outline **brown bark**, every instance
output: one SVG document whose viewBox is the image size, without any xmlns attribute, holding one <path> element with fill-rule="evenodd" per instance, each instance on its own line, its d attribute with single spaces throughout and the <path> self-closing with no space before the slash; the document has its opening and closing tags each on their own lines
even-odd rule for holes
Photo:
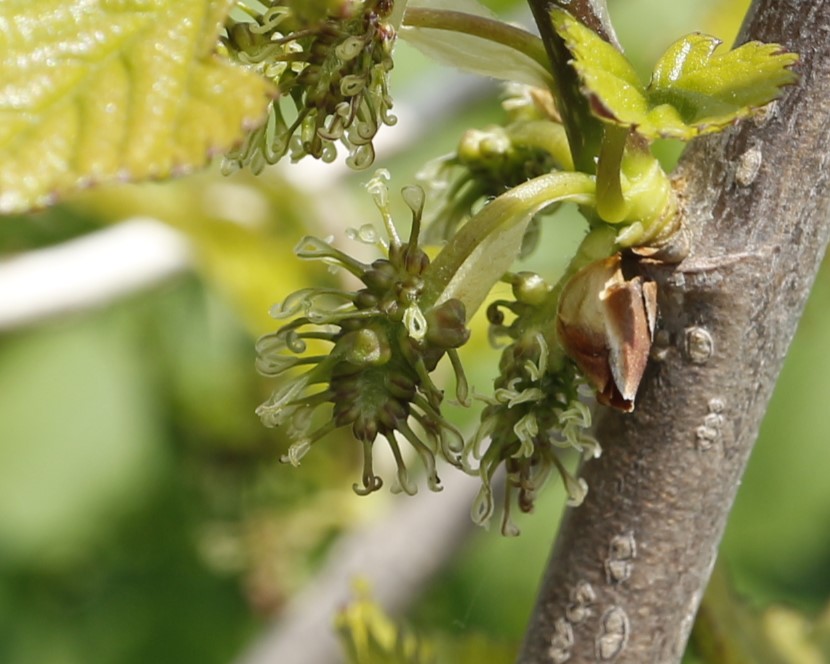
<svg viewBox="0 0 830 664">
<path fill-rule="evenodd" d="M 653 354 L 632 415 L 605 411 L 597 428 L 605 453 L 582 468 L 591 491 L 582 506 L 567 510 L 549 563 L 519 661 L 523 664 L 600 662 L 669 664 L 680 661 L 743 472 L 778 375 L 830 235 L 830 3 L 824 0 L 756 0 L 743 28 L 742 38 L 776 42 L 801 55 L 799 84 L 788 89 L 769 112 L 726 133 L 696 141 L 683 157 L 676 180 L 682 199 L 693 252 L 678 266 L 651 265 L 646 269 L 660 288 L 661 321 Z"/>
</svg>

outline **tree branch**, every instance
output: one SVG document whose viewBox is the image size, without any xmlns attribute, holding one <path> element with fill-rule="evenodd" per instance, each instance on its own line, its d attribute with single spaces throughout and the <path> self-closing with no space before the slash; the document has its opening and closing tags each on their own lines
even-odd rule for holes
<svg viewBox="0 0 830 664">
<path fill-rule="evenodd" d="M 679 266 L 647 265 L 647 274 L 660 285 L 661 322 L 651 364 L 642 385 L 634 415 L 606 411 L 597 429 L 605 450 L 601 459 L 587 463 L 582 470 L 591 490 L 583 506 L 566 511 L 519 661 L 525 663 L 599 662 L 668 664 L 680 661 L 743 472 L 778 375 L 830 235 L 830 3 L 820 0 L 755 0 L 741 37 L 780 43 L 801 55 L 800 79 L 767 114 L 722 135 L 698 140 L 685 155 L 674 181 L 683 200 L 693 254 Z"/>
</svg>

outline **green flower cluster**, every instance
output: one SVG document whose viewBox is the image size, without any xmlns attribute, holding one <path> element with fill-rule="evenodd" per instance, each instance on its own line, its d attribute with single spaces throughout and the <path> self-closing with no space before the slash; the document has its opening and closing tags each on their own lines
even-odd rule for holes
<svg viewBox="0 0 830 664">
<path fill-rule="evenodd" d="M 392 100 L 388 91 L 389 73 L 393 66 L 392 51 L 397 32 L 388 20 L 392 11 L 392 0 L 301 2 L 269 0 L 260 11 L 240 4 L 241 19 L 229 21 L 223 45 L 228 54 L 243 64 L 254 68 L 276 84 L 279 96 L 270 104 L 267 123 L 249 134 L 243 144 L 226 155 L 223 167 L 226 173 L 247 166 L 257 173 L 267 164 L 274 164 L 288 152 L 294 162 L 305 156 L 331 161 L 336 157 L 338 142 L 349 151 L 348 163 L 355 168 L 367 168 L 374 160 L 373 140 L 382 124 L 393 125 L 397 119 L 391 114 Z M 286 119 L 283 100 L 290 100 L 296 114 L 292 120 Z"/>
<path fill-rule="evenodd" d="M 499 300 L 492 303 L 487 310 L 492 341 L 507 338 L 513 341 L 503 351 L 493 394 L 482 413 L 480 426 L 465 450 L 479 461 L 478 471 L 482 480 L 482 488 L 472 508 L 473 521 L 482 525 L 488 523 L 494 512 L 492 480 L 497 469 L 504 464 L 507 473 L 501 529 L 504 535 L 518 535 L 518 530 L 509 518 L 514 496 L 521 511 L 532 512 L 536 495 L 554 468 L 562 479 L 572 505 L 580 505 L 587 491 L 586 483 L 569 473 L 562 458 L 563 449 L 572 448 L 587 458 L 597 458 L 601 452 L 599 444 L 589 433 L 592 421 L 590 408 L 582 401 L 581 387 L 585 384 L 574 364 L 559 352 L 551 353 L 551 344 L 556 344 L 555 336 L 544 322 L 546 305 L 557 300 L 557 294 L 535 273 L 508 274 L 506 279 L 512 283 L 515 301 Z M 514 319 L 507 325 L 504 308 Z M 485 440 L 486 451 L 480 451 Z"/>
<path fill-rule="evenodd" d="M 420 187 L 404 188 L 404 198 L 414 214 L 409 241 L 401 242 L 392 222 L 384 179 L 388 174 L 381 172 L 368 186 L 382 215 L 390 241 L 382 241 L 372 226 L 364 226 L 353 234 L 382 248 L 386 256 L 366 265 L 316 238 L 304 238 L 295 252 L 302 258 L 320 260 L 343 268 L 362 281 L 364 287 L 356 291 L 309 287 L 290 296 L 272 312 L 276 318 L 298 317 L 258 342 L 258 368 L 263 374 L 288 378 L 257 411 L 267 427 L 286 424 L 295 441 L 283 461 L 296 465 L 315 442 L 337 428 L 348 426 L 363 446 L 364 467 L 361 485 L 354 485 L 357 492 L 365 495 L 382 487 L 382 480 L 373 472 L 372 451 L 378 434 L 386 438 L 398 465 L 396 487 L 412 495 L 417 489 L 409 477 L 399 443 L 400 435 L 414 448 L 427 468 L 429 486 L 435 491 L 441 489 L 436 467 L 436 452 L 455 465 L 459 465 L 464 439 L 439 413 L 444 393 L 435 386 L 429 375 L 446 353 L 456 371 L 458 399 L 466 400 L 466 382 L 455 350 L 469 338 L 464 304 L 451 298 L 436 306 L 422 306 L 424 275 L 431 261 L 418 245 L 424 196 Z M 330 344 L 331 348 L 325 355 L 304 356 L 309 342 Z M 331 413 L 315 428 L 314 411 L 331 403 Z"/>
<path fill-rule="evenodd" d="M 550 95 L 542 90 L 519 84 L 508 85 L 502 105 L 507 117 L 504 125 L 491 125 L 481 129 L 470 129 L 464 133 L 455 152 L 430 162 L 418 175 L 418 180 L 426 187 L 432 198 L 440 201 L 430 219 L 427 232 L 427 239 L 438 241 L 449 240 L 460 226 L 468 220 L 484 201 L 491 199 L 532 178 L 557 170 L 574 170 L 564 129 L 559 121 Z M 538 238 L 539 220 L 537 216 L 529 226 L 521 256 L 529 254 L 535 247 Z M 547 207 L 544 214 L 551 214 L 558 206 Z"/>
</svg>

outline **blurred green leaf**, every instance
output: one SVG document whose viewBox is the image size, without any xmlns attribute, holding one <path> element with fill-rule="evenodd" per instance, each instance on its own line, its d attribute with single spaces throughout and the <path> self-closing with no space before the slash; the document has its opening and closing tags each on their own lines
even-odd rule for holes
<svg viewBox="0 0 830 664">
<path fill-rule="evenodd" d="M 61 243 L 99 229 L 100 223 L 86 215 L 75 213 L 66 207 L 56 206 L 35 214 L 11 215 L 3 218 L 0 224 L 0 256 L 5 257 L 10 255 Z"/>
<path fill-rule="evenodd" d="M 227 664 L 240 651 L 256 624 L 241 594 L 237 578 L 217 574 L 206 566 L 194 547 L 193 532 L 204 512 L 197 495 L 182 479 L 186 464 L 172 464 L 145 486 L 147 502 L 111 526 L 110 536 L 88 551 L 84 559 L 60 572 L 47 573 L 18 568 L 13 575 L 0 576 L 0 660 L 5 664 L 201 664 Z"/>
<path fill-rule="evenodd" d="M 705 26 L 707 32 L 717 36 L 726 44 L 733 44 L 736 39 L 742 23 L 751 5 L 751 0 L 719 0 L 713 3 L 709 0 L 713 5 L 707 12 Z"/>
<path fill-rule="evenodd" d="M 764 632 L 768 642 L 772 644 L 772 650 L 778 655 L 773 661 L 788 664 L 826 664 L 827 660 L 826 655 L 815 642 L 813 621 L 805 614 L 789 607 L 779 606 L 772 606 L 765 611 L 762 617 Z"/>
<path fill-rule="evenodd" d="M 540 53 L 540 57 L 533 58 L 527 53 L 490 38 L 464 33 L 458 30 L 407 25 L 406 20 L 400 31 L 400 36 L 427 56 L 444 65 L 454 67 L 477 74 L 507 81 L 518 82 L 541 88 L 549 88 L 553 81 L 550 73 L 541 61 L 545 59 L 543 46 L 536 36 L 528 33 L 523 43 L 527 46 L 529 41 Z M 497 21 L 495 14 L 475 0 L 409 0 L 408 9 L 438 10 L 466 14 L 465 24 L 480 19 Z M 485 24 L 479 27 L 484 32 Z M 409 17 L 413 16 L 415 12 L 410 12 Z"/>
<path fill-rule="evenodd" d="M 194 176 L 167 183 L 146 183 L 103 187 L 76 197 L 71 206 L 73 210 L 101 219 L 103 223 L 115 223 L 133 216 L 149 216 L 184 233 L 193 244 L 197 270 L 235 310 L 253 336 L 272 331 L 277 325 L 268 313 L 271 306 L 315 278 L 313 267 L 298 259 L 292 250 L 300 236 L 321 225 L 320 209 L 309 195 L 272 172 L 256 177 L 244 172 L 220 178 L 213 169 Z M 340 205 L 338 216 L 353 218 L 350 199 L 333 188 L 326 198 Z"/>
<path fill-rule="evenodd" d="M 746 599 L 738 596 L 732 588 L 730 579 L 722 562 L 716 565 L 696 617 L 691 639 L 691 648 L 703 662 L 711 664 L 789 664 L 775 649 L 762 623 L 761 613 L 752 610 Z"/>
<path fill-rule="evenodd" d="M 0 212 L 20 211 L 53 203 L 58 194 L 99 181 L 165 178 L 204 165 L 212 154 L 224 152 L 242 138 L 243 130 L 263 120 L 270 90 L 264 78 L 221 60 L 213 53 L 219 30 L 232 3 L 228 0 L 38 0 L 7 0 L 0 5 L 0 25 L 4 25 L 0 53 Z"/>
<path fill-rule="evenodd" d="M 440 649 L 440 664 L 477 664 L 486 662 L 486 664 L 511 664 L 515 661 L 517 649 L 516 644 L 505 644 L 496 642 L 481 633 L 463 634 L 451 645 Z"/>
</svg>

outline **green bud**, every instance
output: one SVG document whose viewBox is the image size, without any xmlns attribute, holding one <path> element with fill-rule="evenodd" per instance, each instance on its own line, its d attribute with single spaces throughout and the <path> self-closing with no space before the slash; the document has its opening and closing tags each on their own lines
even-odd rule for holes
<svg viewBox="0 0 830 664">
<path fill-rule="evenodd" d="M 398 273 L 388 259 L 378 259 L 372 263 L 371 269 L 362 274 L 361 279 L 370 291 L 374 293 L 381 293 L 389 290 L 393 287 Z"/>
<path fill-rule="evenodd" d="M 510 280 L 514 297 L 519 303 L 538 306 L 546 299 L 551 289 L 547 283 L 539 274 L 531 272 L 520 272 L 512 276 Z"/>
</svg>

